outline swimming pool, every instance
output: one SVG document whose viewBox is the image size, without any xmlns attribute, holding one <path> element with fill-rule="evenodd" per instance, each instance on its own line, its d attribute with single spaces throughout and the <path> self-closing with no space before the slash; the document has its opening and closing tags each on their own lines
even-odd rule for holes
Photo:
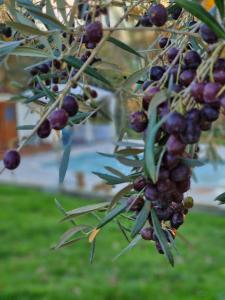
<svg viewBox="0 0 225 300">
<path fill-rule="evenodd" d="M 78 172 L 82 172 L 88 175 L 93 172 L 108 173 L 108 171 L 103 167 L 109 166 L 114 168 L 125 174 L 129 174 L 131 168 L 123 165 L 118 161 L 114 158 L 103 156 L 97 153 L 93 152 L 84 152 L 76 155 L 72 155 L 70 159 L 68 170 L 74 173 Z M 195 176 L 197 180 L 197 184 L 193 179 L 193 185 L 197 185 L 215 187 L 222 186 L 220 187 L 225 187 L 225 163 L 219 164 L 216 169 L 212 164 L 208 163 L 203 166 L 194 168 Z M 58 168 L 58 161 L 51 161 L 45 164 L 45 166 L 50 167 Z"/>
</svg>

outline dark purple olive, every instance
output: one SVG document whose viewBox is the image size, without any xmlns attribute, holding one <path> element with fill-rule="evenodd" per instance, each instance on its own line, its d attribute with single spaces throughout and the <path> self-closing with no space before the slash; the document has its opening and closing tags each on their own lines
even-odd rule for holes
<svg viewBox="0 0 225 300">
<path fill-rule="evenodd" d="M 180 74 L 179 79 L 180 84 L 186 87 L 190 85 L 195 78 L 196 74 L 196 71 L 194 70 L 186 70 L 184 71 Z"/>
<path fill-rule="evenodd" d="M 159 194 L 156 187 L 151 184 L 148 184 L 145 189 L 145 193 L 144 194 L 147 200 L 154 201 L 154 200 L 158 200 L 159 198 Z"/>
<path fill-rule="evenodd" d="M 167 37 L 162 37 L 161 39 L 160 37 L 159 44 L 160 48 L 163 49 L 167 46 L 168 46 L 172 43 L 171 42 Z"/>
<path fill-rule="evenodd" d="M 130 126 L 134 131 L 139 132 L 143 132 L 147 127 L 148 123 L 148 119 L 146 114 L 142 111 L 138 111 L 133 113 L 129 116 Z"/>
<path fill-rule="evenodd" d="M 190 178 L 189 176 L 188 178 L 183 181 L 179 182 L 176 182 L 176 188 L 178 192 L 183 193 L 188 192 L 186 191 L 190 190 L 191 183 Z"/>
<path fill-rule="evenodd" d="M 204 102 L 203 93 L 205 85 L 206 84 L 202 82 L 196 83 L 198 82 L 193 82 L 191 86 L 191 94 L 198 103 L 202 103 Z"/>
<path fill-rule="evenodd" d="M 169 134 L 174 134 L 179 133 L 185 130 L 186 124 L 186 122 L 184 116 L 177 112 L 172 112 L 174 113 L 171 113 L 166 122 L 166 129 Z"/>
<path fill-rule="evenodd" d="M 182 8 L 178 6 L 175 6 L 173 9 L 173 10 L 171 14 L 172 19 L 177 20 L 180 16 L 182 12 Z"/>
<path fill-rule="evenodd" d="M 148 13 L 149 17 L 152 24 L 158 27 L 162 26 L 167 22 L 168 16 L 166 7 L 161 4 L 154 4 L 149 8 Z"/>
<path fill-rule="evenodd" d="M 163 67 L 159 66 L 153 66 L 150 70 L 150 78 L 151 80 L 156 81 L 160 80 L 165 72 L 165 69 Z"/>
<path fill-rule="evenodd" d="M 142 190 L 143 190 L 147 183 L 145 178 L 142 176 L 140 176 L 136 178 L 133 183 L 134 190 L 138 191 L 138 192 Z"/>
<path fill-rule="evenodd" d="M 48 137 L 50 135 L 51 131 L 51 127 L 50 123 L 48 119 L 46 119 L 46 120 L 42 122 L 42 123 L 37 130 L 37 134 L 39 137 L 43 139 Z"/>
<path fill-rule="evenodd" d="M 4 154 L 3 159 L 3 163 L 5 168 L 10 170 L 14 170 L 15 169 L 19 166 L 21 158 L 20 159 L 20 155 L 18 151 L 16 150 L 9 150 Z"/>
<path fill-rule="evenodd" d="M 217 35 L 213 32 L 211 28 L 209 28 L 206 24 L 202 24 L 200 27 L 200 34 L 202 38 L 205 42 L 209 44 L 213 44 L 217 42 L 218 40 L 218 39 Z"/>
<path fill-rule="evenodd" d="M 215 83 L 209 82 L 211 83 L 207 83 L 204 87 L 203 93 L 203 97 L 205 102 L 210 104 L 211 103 L 217 102 L 218 100 L 217 94 L 218 94 L 221 88 L 221 85 L 219 83 Z"/>
<path fill-rule="evenodd" d="M 167 142 L 167 151 L 171 154 L 175 155 L 179 155 L 183 153 L 185 149 L 185 145 L 186 146 L 176 135 L 170 135 L 170 136 Z"/>
<path fill-rule="evenodd" d="M 143 109 L 147 111 L 150 103 L 152 99 L 155 95 L 156 94 L 160 91 L 160 88 L 158 87 L 151 87 L 149 88 L 148 88 L 143 97 L 142 104 Z"/>
<path fill-rule="evenodd" d="M 151 23 L 149 15 L 145 14 L 144 15 L 140 17 L 139 22 L 140 20 L 140 25 L 144 27 L 152 27 L 153 24 Z"/>
<path fill-rule="evenodd" d="M 85 38 L 87 43 L 95 43 L 93 44 L 99 43 L 102 38 L 103 34 L 103 30 L 102 23 L 99 21 L 95 21 L 95 22 L 88 24 L 85 29 Z"/>
<path fill-rule="evenodd" d="M 147 228 L 143 228 L 140 233 L 141 233 L 142 238 L 145 240 L 152 240 L 153 236 L 153 229 L 150 227 L 145 227 Z"/>
<path fill-rule="evenodd" d="M 168 169 L 170 170 L 174 168 L 178 165 L 179 161 L 179 157 L 168 152 L 166 152 L 164 156 L 163 161 Z"/>
<path fill-rule="evenodd" d="M 184 223 L 184 217 L 183 213 L 175 213 L 172 218 L 171 221 L 171 227 L 177 229 Z"/>
<path fill-rule="evenodd" d="M 189 120 L 193 123 L 198 123 L 200 121 L 201 115 L 200 110 L 195 108 L 192 109 L 188 111 L 187 110 L 186 116 L 187 120 Z"/>
<path fill-rule="evenodd" d="M 215 82 L 219 83 L 223 85 L 225 85 L 225 67 L 224 70 L 215 70 L 213 74 L 213 75 Z"/>
<path fill-rule="evenodd" d="M 144 199 L 140 196 L 133 195 L 128 199 L 127 203 L 127 207 L 128 207 L 130 211 L 135 211 L 139 212 L 142 208 L 144 204 Z"/>
<path fill-rule="evenodd" d="M 191 69 L 196 69 L 200 65 L 202 60 L 201 61 L 201 56 L 195 51 L 192 50 L 187 52 L 184 58 L 184 61 L 187 67 Z"/>
<path fill-rule="evenodd" d="M 60 130 L 64 128 L 67 124 L 68 120 L 68 116 L 67 112 L 63 109 L 58 109 L 54 111 L 50 114 L 49 120 L 52 128 L 56 130 Z"/>
<path fill-rule="evenodd" d="M 68 95 L 64 97 L 62 108 L 66 111 L 69 116 L 72 117 L 76 115 L 79 109 L 79 106 L 74 96 L 70 95 Z"/>
<path fill-rule="evenodd" d="M 189 120 L 188 119 L 186 128 L 184 132 L 182 132 L 181 137 L 182 142 L 185 144 L 194 144 L 198 143 L 201 135 L 201 130 L 198 124 L 197 124 L 191 120 Z"/>
<path fill-rule="evenodd" d="M 212 122 L 218 119 L 219 115 L 219 111 L 216 109 L 208 105 L 205 105 L 201 110 L 201 117 L 205 120 L 209 122 Z"/>
<path fill-rule="evenodd" d="M 185 165 L 180 163 L 176 168 L 171 171 L 171 180 L 175 182 L 181 182 L 188 179 L 190 176 L 190 169 L 189 167 Z"/>
<path fill-rule="evenodd" d="M 179 49 L 175 47 L 172 47 L 168 49 L 167 53 L 167 57 L 169 62 L 172 63 L 173 61 L 177 56 L 179 52 Z"/>
<path fill-rule="evenodd" d="M 2 33 L 6 38 L 10 38 L 12 35 L 12 31 L 11 27 L 5 27 L 2 29 Z"/>
</svg>

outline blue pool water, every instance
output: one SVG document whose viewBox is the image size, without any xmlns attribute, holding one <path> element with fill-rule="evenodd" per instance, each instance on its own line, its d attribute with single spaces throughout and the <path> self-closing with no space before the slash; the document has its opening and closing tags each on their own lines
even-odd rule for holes
<svg viewBox="0 0 225 300">
<path fill-rule="evenodd" d="M 114 158 L 103 156 L 97 153 L 92 152 L 90 153 L 86 152 L 75 156 L 71 156 L 70 159 L 68 169 L 69 170 L 73 172 L 82 172 L 88 174 L 92 174 L 90 173 L 95 172 L 108 173 L 108 171 L 103 167 L 105 166 L 109 166 L 119 170 L 125 174 L 129 174 L 130 168 L 125 166 L 119 162 Z M 47 164 L 48 167 L 56 167 L 58 162 L 54 161 Z"/>
<path fill-rule="evenodd" d="M 70 160 L 68 169 L 73 172 L 82 172 L 86 174 L 90 174 L 93 172 L 109 173 L 103 166 L 109 166 L 114 168 L 125 174 L 129 174 L 131 168 L 125 166 L 119 162 L 115 159 L 110 157 L 106 157 L 96 153 L 86 153 L 88 152 L 71 157 Z M 225 186 L 225 163 L 221 164 L 216 168 L 209 163 L 201 167 L 197 167 L 193 170 L 197 179 L 197 183 L 206 186 Z M 55 161 L 47 163 L 47 167 L 57 167 L 58 163 Z"/>
</svg>

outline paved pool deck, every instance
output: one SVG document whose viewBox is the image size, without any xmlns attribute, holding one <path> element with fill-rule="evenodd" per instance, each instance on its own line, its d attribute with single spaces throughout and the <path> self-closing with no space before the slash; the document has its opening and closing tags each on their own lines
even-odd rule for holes
<svg viewBox="0 0 225 300">
<path fill-rule="evenodd" d="M 0 183 L 10 183 L 25 186 L 32 186 L 55 190 L 59 188 L 58 181 L 58 167 L 56 163 L 49 166 L 49 162 L 59 161 L 62 153 L 59 151 L 49 151 L 47 152 L 22 157 L 22 162 L 18 169 L 13 172 L 6 170 L 0 175 Z M 121 188 L 121 185 L 112 189 L 103 183 L 103 181 L 93 174 L 91 172 L 82 176 L 68 169 L 63 186 L 64 190 L 71 193 L 84 194 L 88 197 L 89 196 L 93 197 L 104 196 L 110 198 Z M 218 178 L 218 186 L 217 183 L 217 179 L 213 178 L 215 183 L 209 181 L 202 183 L 197 183 L 193 182 L 191 191 L 186 194 L 192 196 L 193 196 L 196 204 L 214 207 L 218 207 L 225 210 L 225 205 L 219 206 L 214 200 L 217 196 L 225 191 L 225 171 L 224 173 L 224 178 Z M 107 142 L 100 142 L 95 144 L 74 146 L 70 155 L 74 158 L 82 153 L 92 153 L 99 152 L 112 153 L 114 148 L 113 143 Z M 219 147 L 218 151 L 222 157 L 225 157 L 225 147 Z"/>
</svg>

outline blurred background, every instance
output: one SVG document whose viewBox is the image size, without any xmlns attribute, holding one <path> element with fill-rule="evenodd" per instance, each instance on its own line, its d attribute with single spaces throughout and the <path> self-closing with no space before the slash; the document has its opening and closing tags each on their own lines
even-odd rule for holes
<svg viewBox="0 0 225 300">
<path fill-rule="evenodd" d="M 225 166 L 223 162 L 225 153 L 223 128 L 225 119 L 220 120 L 214 129 L 216 133 L 213 142 L 215 146 L 212 150 L 206 144 L 207 138 L 203 139 L 201 147 L 203 153 L 209 152 L 215 163 L 197 168 L 195 174 L 197 181 L 193 181 L 191 194 L 194 198 L 196 205 L 186 219 L 185 224 L 179 231 L 177 242 L 176 267 L 171 269 L 164 257 L 159 255 L 152 244 L 144 241 L 116 261 L 112 260 L 127 244 L 115 224 L 107 225 L 97 239 L 95 260 L 93 264 L 89 263 L 90 244 L 86 241 L 55 251 L 51 250 L 64 231 L 70 228 L 68 223 L 58 223 L 63 215 L 55 206 L 54 199 L 59 200 L 63 208 L 67 210 L 104 200 L 110 200 L 120 187 L 112 188 L 95 176 L 92 172 L 105 172 L 104 166 L 113 166 L 125 173 L 129 173 L 129 168 L 110 158 L 100 156 L 97 152 L 112 153 L 119 129 L 126 126 L 128 114 L 140 105 L 130 99 L 117 97 L 100 86 L 92 86 L 98 93 L 98 101 L 106 101 L 105 111 L 115 122 L 104 116 L 90 119 L 83 125 L 74 126 L 73 130 L 64 129 L 62 139 L 54 133 L 45 141 L 33 137 L 22 153 L 22 163 L 15 172 L 6 171 L 0 175 L 0 300 L 60 299 L 102 300 L 179 299 L 225 300 L 225 289 L 224 285 L 225 273 L 225 223 L 224 206 L 219 206 L 214 200 L 216 196 L 224 192 L 225 186 Z M 27 80 L 28 73 L 20 69 L 29 64 L 29 59 L 17 59 L 11 56 L 6 65 L 0 65 L 0 158 L 6 149 L 10 148 L 25 138 L 30 130 L 16 130 L 25 125 L 34 125 L 39 117 L 34 108 L 25 106 L 21 101 L 10 101 L 11 97 L 20 93 L 18 82 L 22 84 Z M 138 67 L 138 61 L 132 56 L 111 46 L 110 50 L 106 47 L 101 51 L 105 59 L 120 66 L 108 75 L 117 83 Z M 63 186 L 58 184 L 58 171 L 63 152 L 69 140 L 72 144 L 71 158 Z M 154 38 L 154 33 L 137 34 L 131 38 L 129 34 L 116 36 L 139 48 L 147 48 Z M 203 1 L 210 8 L 214 1 Z M 131 133 L 129 139 L 138 138 Z M 6 12 L 1 11 L 2 21 Z"/>
</svg>

